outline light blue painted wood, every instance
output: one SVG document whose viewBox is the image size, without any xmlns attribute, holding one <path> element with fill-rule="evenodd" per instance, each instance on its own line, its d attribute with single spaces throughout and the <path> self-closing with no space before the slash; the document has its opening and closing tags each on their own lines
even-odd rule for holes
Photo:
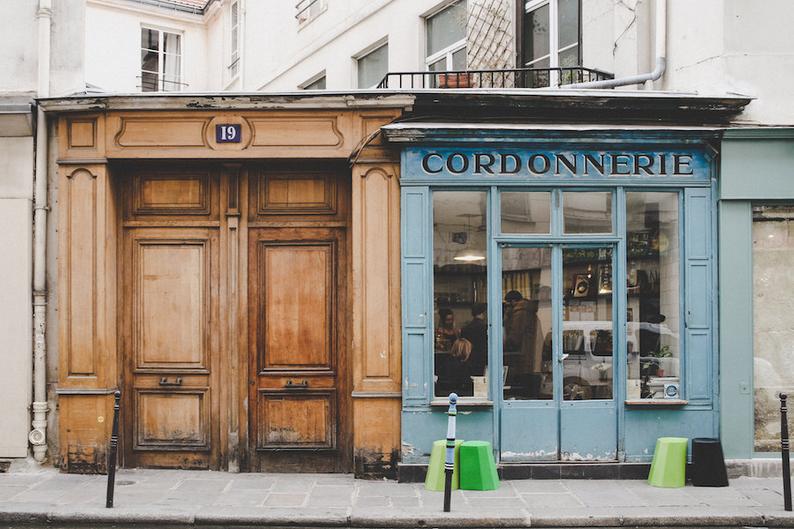
<svg viewBox="0 0 794 529">
<path fill-rule="evenodd" d="M 566 460 L 585 460 L 612 461 L 617 459 L 617 412 L 614 400 L 608 401 L 587 401 L 562 403 L 560 418 L 560 443 L 561 459 Z"/>
<path fill-rule="evenodd" d="M 718 434 L 713 419 L 713 409 L 695 409 L 688 407 L 684 408 L 663 409 L 655 408 L 626 408 L 626 435 L 625 439 L 626 451 L 626 461 L 635 462 L 648 462 L 652 460 L 656 439 L 660 437 L 686 437 L 690 439 L 697 437 L 714 437 Z"/>
<path fill-rule="evenodd" d="M 741 199 L 750 200 L 794 200 L 794 139 L 727 139 L 722 142 L 720 185 L 720 199 L 725 200 Z"/>
<path fill-rule="evenodd" d="M 754 430 L 753 371 L 753 336 L 752 209 L 751 203 L 746 201 L 725 201 L 720 204 L 720 252 L 719 259 L 721 263 L 719 281 L 722 286 L 720 293 L 720 403 L 722 408 L 720 431 L 726 458 L 749 458 L 753 456 Z"/>
<path fill-rule="evenodd" d="M 704 404 L 710 402 L 712 395 L 712 365 L 713 353 L 712 326 L 712 311 L 714 287 L 711 270 L 711 191 L 705 188 L 685 189 L 684 216 L 684 245 L 686 249 L 685 260 L 686 264 L 684 282 L 686 315 L 685 320 L 685 344 L 682 357 L 686 368 L 684 372 L 685 396 L 690 402 Z"/>
<path fill-rule="evenodd" d="M 446 438 L 447 421 L 446 408 L 441 407 L 432 409 L 407 409 L 402 412 L 402 463 L 428 463 L 433 441 Z M 494 436 L 493 427 L 493 410 L 468 409 L 464 407 L 458 407 L 458 412 L 456 424 L 456 438 L 463 440 L 483 440 L 491 442 Z"/>
</svg>

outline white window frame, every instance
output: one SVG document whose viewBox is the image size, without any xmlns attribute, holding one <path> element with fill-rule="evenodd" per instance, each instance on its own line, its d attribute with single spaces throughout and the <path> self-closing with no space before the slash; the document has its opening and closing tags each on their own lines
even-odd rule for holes
<svg viewBox="0 0 794 529">
<path fill-rule="evenodd" d="M 298 90 L 306 90 L 306 87 L 311 85 L 315 83 L 324 77 L 326 80 L 326 88 L 327 86 L 327 79 L 326 70 L 322 70 L 322 71 L 316 74 L 308 79 L 302 83 L 298 85 Z"/>
<path fill-rule="evenodd" d="M 155 73 L 158 77 L 158 86 L 156 92 L 175 91 L 182 91 L 183 86 L 188 86 L 184 81 L 184 33 L 176 30 L 145 24 L 140 25 L 138 53 L 139 51 L 139 69 L 141 81 L 141 92 L 143 92 L 143 73 Z M 174 88 L 171 90 L 164 90 L 165 85 L 164 78 L 164 58 L 165 52 L 163 49 L 164 33 L 175 35 L 179 38 L 179 68 L 178 77 L 173 83 Z M 140 56 L 140 52 L 149 48 L 143 48 L 140 44 L 140 35 L 145 30 L 158 31 L 158 72 L 154 72 L 150 70 L 144 70 Z"/>
<path fill-rule="evenodd" d="M 544 6 L 549 5 L 549 54 L 524 63 L 521 67 L 528 68 L 532 68 L 534 64 L 547 59 L 549 60 L 549 68 L 559 68 L 559 54 L 581 44 L 579 35 L 575 43 L 559 48 L 559 7 L 558 0 L 526 0 L 524 13 L 527 14 Z M 550 72 L 550 86 L 556 87 L 559 86 L 559 72 L 555 70 Z M 578 14 L 581 20 L 581 12 Z M 579 4 L 581 11 L 581 1 Z M 523 31 L 527 31 L 526 27 Z"/>
<path fill-rule="evenodd" d="M 229 63 L 227 67 L 227 71 L 229 75 L 229 81 L 230 83 L 238 78 L 240 74 L 241 64 L 240 45 L 241 19 L 240 0 L 234 0 L 230 3 L 229 12 L 229 34 L 230 44 Z M 234 22 L 233 11 L 236 6 L 237 12 L 237 18 L 236 25 Z M 235 28 L 236 30 L 236 39 L 235 36 Z"/>
<path fill-rule="evenodd" d="M 425 47 L 424 53 L 425 57 L 425 67 L 426 71 L 430 71 L 430 66 L 445 57 L 445 71 L 449 71 L 453 70 L 453 54 L 458 51 L 465 48 L 467 43 L 466 35 L 464 30 L 464 37 L 460 40 L 433 54 L 428 56 L 427 51 L 428 42 L 427 35 L 428 28 L 427 24 L 428 20 L 448 9 L 457 2 L 448 2 L 440 8 L 424 16 L 424 25 Z"/>
<path fill-rule="evenodd" d="M 389 44 L 388 36 L 379 40 L 358 53 L 352 56 L 354 62 L 353 81 L 356 87 L 364 89 L 371 88 L 375 88 L 378 84 L 367 87 L 362 87 L 358 85 L 359 61 L 365 58 L 376 51 Z M 387 65 L 386 74 L 389 70 L 388 56 L 387 58 Z"/>
</svg>

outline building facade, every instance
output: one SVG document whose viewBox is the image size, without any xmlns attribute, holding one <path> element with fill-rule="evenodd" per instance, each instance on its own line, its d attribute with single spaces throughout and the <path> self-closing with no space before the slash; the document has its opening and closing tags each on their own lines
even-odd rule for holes
<svg viewBox="0 0 794 529">
<path fill-rule="evenodd" d="M 791 5 L 777 1 L 751 7 L 740 1 L 470 0 L 441 2 L 304 0 L 296 4 L 247 0 L 89 0 L 19 9 L 19 32 L 46 36 L 36 50 L 5 57 L 21 74 L 6 80 L 0 135 L 5 152 L 0 213 L 10 227 L 3 267 L 9 301 L 2 303 L 12 377 L 0 387 L 9 407 L 0 458 L 19 458 L 31 453 L 73 473 L 103 471 L 114 389 L 122 389 L 122 465 L 239 470 L 353 471 L 358 475 L 416 476 L 443 430 L 445 395 L 461 394 L 460 437 L 489 440 L 506 472 L 529 477 L 540 462 L 579 476 L 577 463 L 618 463 L 615 477 L 649 461 L 657 436 L 720 437 L 730 460 L 762 459 L 776 450 L 775 393 L 786 389 L 792 342 L 784 275 L 791 250 L 791 133 L 794 111 L 783 89 L 792 42 L 783 25 Z"/>
</svg>

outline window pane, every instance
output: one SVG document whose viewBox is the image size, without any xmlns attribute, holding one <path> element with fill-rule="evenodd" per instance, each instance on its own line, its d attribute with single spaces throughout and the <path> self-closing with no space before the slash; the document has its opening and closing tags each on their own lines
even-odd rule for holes
<svg viewBox="0 0 794 529">
<path fill-rule="evenodd" d="M 238 4 L 239 3 L 235 2 L 233 3 L 232 3 L 230 8 L 231 14 L 231 24 L 234 28 L 238 23 Z"/>
<path fill-rule="evenodd" d="M 181 54 L 180 35 L 171 33 L 164 33 L 163 51 L 166 53 L 175 54 Z"/>
<path fill-rule="evenodd" d="M 502 250 L 503 345 L 502 343 L 504 394 L 504 400 L 553 400 L 552 338 L 551 287 L 551 247 L 538 248 L 506 248 Z"/>
<path fill-rule="evenodd" d="M 155 50 L 155 51 L 159 49 L 159 31 L 150 29 L 142 28 L 141 33 L 141 48 L 146 49 Z"/>
<path fill-rule="evenodd" d="M 180 68 L 181 58 L 177 55 L 163 54 L 164 67 L 163 70 L 164 83 L 163 90 L 170 91 L 180 90 L 181 87 L 180 82 Z"/>
<path fill-rule="evenodd" d="M 487 370 L 487 352 L 486 211 L 487 194 L 483 192 L 433 192 L 434 249 L 434 337 L 435 397 L 445 397 L 454 391 L 460 396 L 488 397 Z"/>
<path fill-rule="evenodd" d="M 754 378 L 755 424 L 754 449 L 760 452 L 776 452 L 780 450 L 780 434 L 779 393 L 784 392 L 790 395 L 794 393 L 794 321 L 791 315 L 791 293 L 794 286 L 794 276 L 791 272 L 791 265 L 794 261 L 794 205 L 781 206 L 756 206 L 753 212 L 753 274 Z"/>
<path fill-rule="evenodd" d="M 326 88 L 326 77 L 324 76 L 315 81 L 303 87 L 304 90 L 321 90 Z"/>
<path fill-rule="evenodd" d="M 572 47 L 565 50 L 559 52 L 559 67 L 570 67 L 579 66 L 579 50 L 578 45 Z"/>
<path fill-rule="evenodd" d="M 551 194 L 547 192 L 502 192 L 501 197 L 501 232 L 506 233 L 550 233 L 550 208 Z"/>
<path fill-rule="evenodd" d="M 611 210 L 612 194 L 608 192 L 564 192 L 563 197 L 564 233 L 612 233 L 612 219 Z"/>
<path fill-rule="evenodd" d="M 563 363 L 563 400 L 611 399 L 613 384 L 613 328 L 612 247 L 594 248 L 563 248 L 563 339 L 562 343 Z"/>
<path fill-rule="evenodd" d="M 456 51 L 452 55 L 452 70 L 465 70 L 467 62 L 467 52 L 465 47 L 461 49 Z"/>
<path fill-rule="evenodd" d="M 678 193 L 628 192 L 626 196 L 627 232 L 627 362 L 627 399 L 632 400 L 643 398 L 681 398 L 680 381 L 679 317 L 680 257 Z"/>
<path fill-rule="evenodd" d="M 142 72 L 141 89 L 144 92 L 153 92 L 159 90 L 159 78 L 158 74 L 149 72 Z"/>
<path fill-rule="evenodd" d="M 427 19 L 427 57 L 440 51 L 465 38 L 466 28 L 466 18 L 467 14 L 466 5 L 466 0 L 458 2 Z"/>
<path fill-rule="evenodd" d="M 156 52 L 145 50 L 141 50 L 141 69 L 146 71 L 155 72 L 159 72 L 159 56 L 158 52 Z"/>
<path fill-rule="evenodd" d="M 558 48 L 562 48 L 579 41 L 579 0 L 558 0 L 558 18 L 559 22 L 558 33 Z"/>
<path fill-rule="evenodd" d="M 550 54 L 549 17 L 549 5 L 546 4 L 525 14 L 524 25 L 524 45 L 525 55 L 524 60 L 528 63 L 536 59 Z"/>
<path fill-rule="evenodd" d="M 388 71 L 388 45 L 384 45 L 358 60 L 358 88 L 368 88 L 376 86 L 383 78 Z"/>
</svg>

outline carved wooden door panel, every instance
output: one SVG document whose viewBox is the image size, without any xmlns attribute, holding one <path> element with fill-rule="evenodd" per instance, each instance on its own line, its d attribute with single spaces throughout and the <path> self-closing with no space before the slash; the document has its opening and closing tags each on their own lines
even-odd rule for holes
<svg viewBox="0 0 794 529">
<path fill-rule="evenodd" d="M 350 455 L 344 453 L 347 445 L 344 429 L 345 400 L 340 390 L 344 385 L 343 368 L 345 325 L 346 266 L 345 228 L 304 227 L 300 228 L 252 228 L 249 233 L 249 370 L 251 374 L 249 400 L 252 470 L 346 471 Z"/>
</svg>

